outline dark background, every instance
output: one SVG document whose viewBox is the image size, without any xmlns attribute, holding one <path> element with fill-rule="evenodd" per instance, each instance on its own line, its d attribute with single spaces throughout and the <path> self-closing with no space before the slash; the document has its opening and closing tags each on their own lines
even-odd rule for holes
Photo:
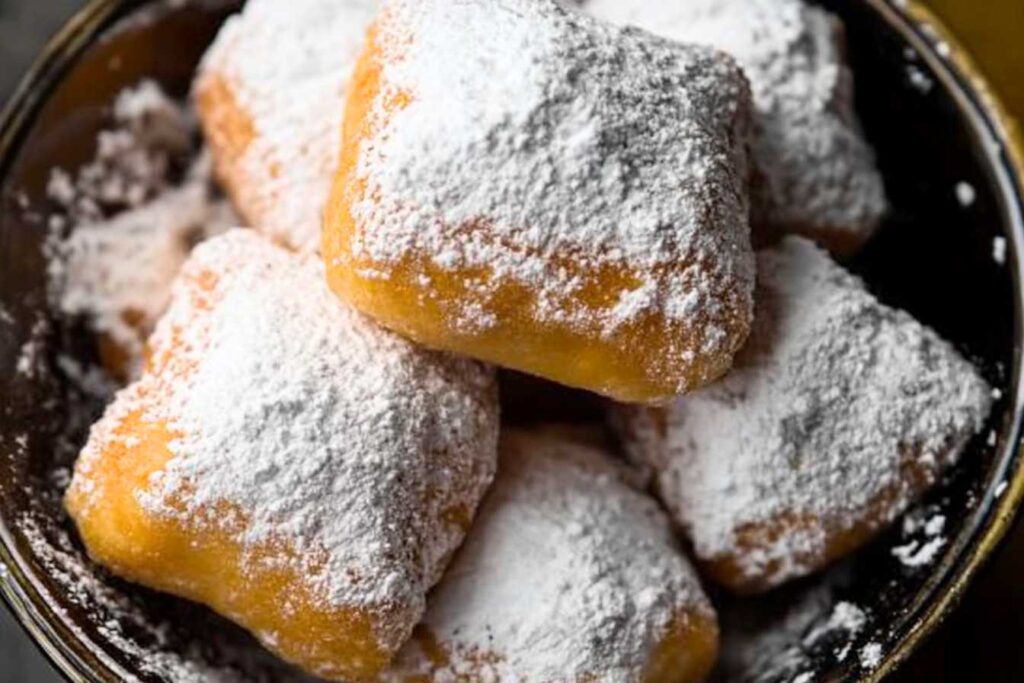
<svg viewBox="0 0 1024 683">
<path fill-rule="evenodd" d="M 5 102 L 41 45 L 64 21 L 77 8 L 84 4 L 84 0 L 0 0 L 0 101 Z M 62 680 L 51 668 L 23 634 L 4 607 L 0 604 L 0 683 L 57 683 Z"/>
<path fill-rule="evenodd" d="M 1024 526 L 1019 528 L 967 594 L 962 606 L 893 679 L 894 683 L 926 682 L 935 683 L 982 681 L 996 683 L 1024 681 L 1024 588 Z M 1024 117 L 1024 50 L 1020 46 L 1020 36 L 1024 34 L 1024 0 L 930 0 L 974 51 L 998 89 L 1002 90 L 1009 105 Z M 0 0 L 0 101 L 5 101 L 44 42 L 84 0 Z M 5 610 L 0 607 L 0 683 L 57 683 L 61 680 L 37 652 Z"/>
</svg>

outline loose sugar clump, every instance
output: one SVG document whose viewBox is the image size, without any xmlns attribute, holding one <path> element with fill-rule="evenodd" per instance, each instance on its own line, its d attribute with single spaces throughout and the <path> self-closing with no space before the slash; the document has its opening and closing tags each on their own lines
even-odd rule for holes
<svg viewBox="0 0 1024 683">
<path fill-rule="evenodd" d="M 60 209 L 50 217 L 51 235 L 48 243 L 51 292 L 57 309 L 66 316 L 83 316 L 92 330 L 100 335 L 106 370 L 124 380 L 136 376 L 141 366 L 144 341 L 169 302 L 171 284 L 195 243 L 238 223 L 237 219 L 213 187 L 208 159 L 202 154 L 193 162 L 195 125 L 187 108 L 169 99 L 151 80 L 120 93 L 112 110 L 113 127 L 99 133 L 95 158 L 72 175 L 60 169 L 52 170 L 47 193 Z"/>
</svg>

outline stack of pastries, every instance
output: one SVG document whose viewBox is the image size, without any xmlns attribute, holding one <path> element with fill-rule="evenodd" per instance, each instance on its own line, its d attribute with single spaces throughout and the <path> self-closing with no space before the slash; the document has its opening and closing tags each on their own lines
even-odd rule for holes
<svg viewBox="0 0 1024 683">
<path fill-rule="evenodd" d="M 248 227 L 232 230 L 196 246 L 173 286 L 169 306 L 150 337 L 142 376 L 121 390 L 95 426 L 78 461 L 65 502 L 91 557 L 121 577 L 205 604 L 251 631 L 264 646 L 311 674 L 338 681 L 701 681 L 715 665 L 718 620 L 697 576 L 738 592 L 759 592 L 815 571 L 856 549 L 900 515 L 951 465 L 988 417 L 991 391 L 977 370 L 933 331 L 879 301 L 837 262 L 867 242 L 886 210 L 882 182 L 852 107 L 852 82 L 837 18 L 797 0 L 251 0 L 227 23 L 201 65 L 193 93 L 218 177 Z M 499 367 L 603 396 L 605 424 L 508 426 L 500 418 Z"/>
</svg>

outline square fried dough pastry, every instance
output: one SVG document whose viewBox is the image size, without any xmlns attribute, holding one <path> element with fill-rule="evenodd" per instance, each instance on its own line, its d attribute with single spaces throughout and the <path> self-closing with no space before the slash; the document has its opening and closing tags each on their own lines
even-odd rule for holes
<svg viewBox="0 0 1024 683">
<path fill-rule="evenodd" d="M 228 20 L 202 61 L 194 87 L 198 114 L 215 162 L 215 170 L 241 216 L 251 225 L 279 242 L 299 251 L 314 251 L 319 248 L 321 219 L 340 150 L 341 125 L 347 84 L 377 3 L 373 0 L 248 0 L 242 12 Z"/>
<path fill-rule="evenodd" d="M 318 676 L 338 680 L 364 679 L 385 667 L 422 615 L 426 594 L 461 541 L 497 465 L 498 406 L 493 372 L 474 362 L 419 349 L 340 304 L 326 288 L 319 263 L 292 255 L 252 231 L 234 230 L 196 247 L 174 287 L 172 303 L 152 336 L 150 358 L 140 380 L 121 391 L 93 429 L 77 463 L 65 503 L 91 556 L 120 577 L 205 604 L 246 628 L 273 652 Z"/>
<path fill-rule="evenodd" d="M 667 518 L 652 499 L 624 484 L 622 469 L 587 435 L 549 428 L 528 432 L 507 430 L 502 433 L 500 472 L 463 547 L 429 600 L 427 615 L 397 659 L 388 681 L 527 681 L 590 681 L 664 683 L 687 683 L 702 680 L 714 664 L 718 642 L 717 619 L 688 560 L 682 555 Z"/>
<path fill-rule="evenodd" d="M 836 16 L 799 0 L 585 0 L 585 10 L 617 24 L 632 25 L 677 41 L 712 46 L 728 52 L 739 62 L 751 84 L 755 109 L 752 157 L 756 175 L 752 196 L 754 229 L 768 238 L 788 231 L 806 235 L 840 256 L 852 253 L 871 237 L 887 207 L 882 179 L 875 166 L 874 153 L 864 137 L 853 106 L 853 75 L 845 61 L 844 27 Z"/>
<path fill-rule="evenodd" d="M 623 30 L 595 20 L 555 0 L 391 0 L 373 25 L 349 90 L 339 170 L 325 214 L 323 252 L 331 286 L 340 297 L 388 327 L 419 342 L 628 401 L 662 401 L 721 376 L 745 338 L 752 312 L 753 262 L 748 226 L 746 150 L 750 103 L 747 83 L 731 59 L 708 48 L 679 46 L 635 30 Z"/>
<path fill-rule="evenodd" d="M 990 389 L 975 368 L 935 333 L 906 314 L 879 303 L 861 283 L 804 238 L 788 237 L 778 247 L 760 252 L 757 315 L 749 343 L 727 379 L 656 411 L 624 407 L 614 413 L 630 457 L 653 470 L 657 492 L 691 539 L 697 556 L 715 580 L 742 592 L 762 590 L 809 573 L 852 551 L 896 518 L 956 460 L 968 440 L 982 428 L 991 405 Z"/>
</svg>

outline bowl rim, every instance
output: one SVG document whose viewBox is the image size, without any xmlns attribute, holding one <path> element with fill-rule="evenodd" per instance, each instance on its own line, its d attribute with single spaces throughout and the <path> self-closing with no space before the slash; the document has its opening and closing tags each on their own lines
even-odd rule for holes
<svg viewBox="0 0 1024 683">
<path fill-rule="evenodd" d="M 939 78 L 970 122 L 974 133 L 986 135 L 987 167 L 995 172 L 1004 211 L 1016 218 L 1009 242 L 1012 257 L 1007 263 L 1013 268 L 1015 320 L 1012 416 L 998 462 L 1002 468 L 992 479 L 1006 485 L 1001 496 L 988 489 L 974 516 L 974 528 L 961 531 L 960 538 L 967 538 L 935 568 L 933 577 L 917 591 L 900 632 L 880 664 L 856 683 L 877 683 L 897 669 L 953 611 L 982 567 L 991 559 L 1017 521 L 1024 498 L 1024 446 L 1020 443 L 1024 417 L 1024 390 L 1020 352 L 1024 331 L 1024 268 L 1024 140 L 1018 127 L 972 57 L 955 36 L 921 0 L 862 0 L 889 26 L 899 33 Z M 128 10 L 137 9 L 160 0 L 90 0 L 47 42 L 0 113 L 0 177 L 5 176 L 21 141 L 28 135 L 34 118 L 60 80 L 81 55 Z M 74 635 L 54 614 L 46 615 L 36 606 L 42 599 L 42 588 L 18 566 L 9 529 L 0 521 L 0 600 L 51 664 L 69 681 L 91 683 L 110 679 L 137 680 L 137 676 L 94 647 L 87 658 L 69 644 Z"/>
<path fill-rule="evenodd" d="M 129 8 L 133 0 L 90 0 L 72 15 L 45 44 L 0 112 L 0 177 L 6 176 L 16 151 L 31 129 L 33 120 L 55 87 L 75 62 L 116 19 L 121 11 Z M 100 674 L 113 674 L 124 680 L 137 679 L 96 648 L 92 648 L 91 654 L 97 661 L 90 661 L 68 643 L 68 628 L 57 619 L 47 618 L 37 606 L 42 592 L 33 577 L 22 570 L 12 550 L 14 543 L 6 523 L 0 520 L 0 600 L 45 658 L 65 679 L 74 683 L 101 683 Z M 28 584 L 36 595 L 29 596 Z"/>
<path fill-rule="evenodd" d="M 879 683 L 909 658 L 955 609 L 982 568 L 991 560 L 1018 522 L 1024 523 L 1024 445 L 1022 441 L 1024 390 L 1021 348 L 1024 337 L 1024 273 L 1021 260 L 1024 256 L 1024 143 L 1019 126 L 992 87 L 975 60 L 955 35 L 922 0 L 865 0 L 890 26 L 897 30 L 944 84 L 962 112 L 969 118 L 974 132 L 986 135 L 987 166 L 996 173 L 1003 210 L 1012 220 L 1009 244 L 1013 257 L 1006 262 L 1013 270 L 1014 343 L 1013 366 L 1011 374 L 1010 423 L 1004 433 L 1006 438 L 994 464 L 1002 466 L 992 477 L 997 489 L 986 490 L 974 516 L 974 528 L 960 535 L 968 540 L 938 566 L 932 579 L 919 590 L 905 622 L 909 624 L 894 642 L 881 663 L 857 683 Z"/>
</svg>

